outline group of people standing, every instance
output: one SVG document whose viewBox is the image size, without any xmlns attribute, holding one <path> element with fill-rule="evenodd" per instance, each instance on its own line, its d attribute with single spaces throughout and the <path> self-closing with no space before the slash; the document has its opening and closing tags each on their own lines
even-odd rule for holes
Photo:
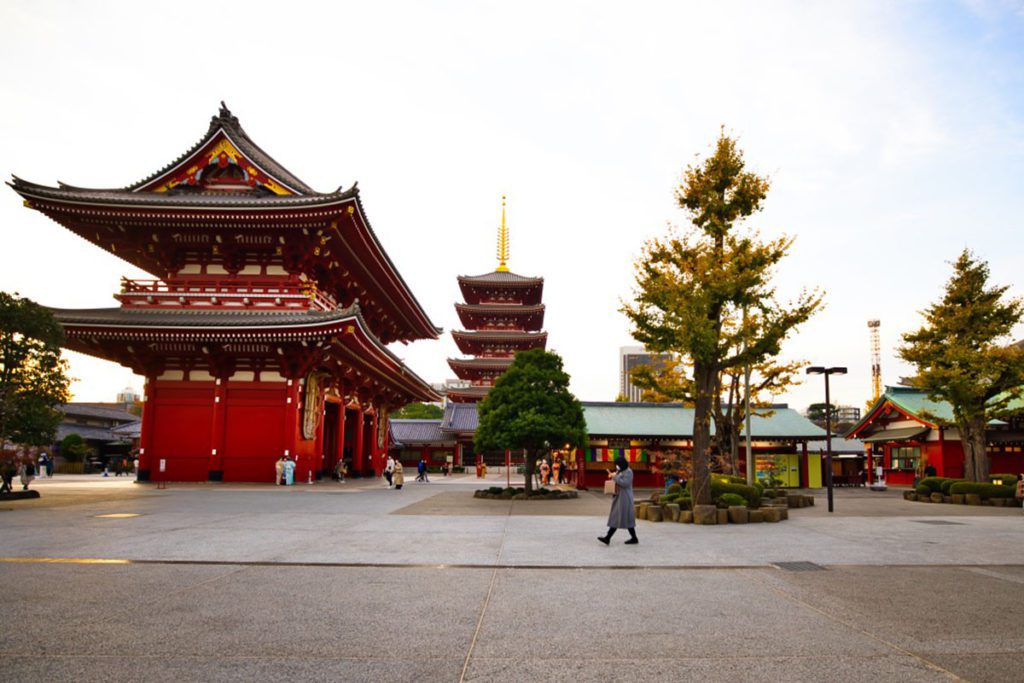
<svg viewBox="0 0 1024 683">
<path fill-rule="evenodd" d="M 543 458 L 539 466 L 540 485 L 547 486 L 553 483 L 558 484 L 566 483 L 567 474 L 566 467 L 561 458 L 556 457 L 553 462 L 549 463 L 547 458 Z"/>
<path fill-rule="evenodd" d="M 404 469 L 400 460 L 389 455 L 383 473 L 388 488 L 401 489 L 404 484 Z M 429 483 L 428 463 L 425 458 L 421 458 L 417 465 L 417 475 L 415 480 L 420 482 Z"/>
<path fill-rule="evenodd" d="M 7 451 L 0 466 L 0 492 L 12 492 L 16 475 L 19 479 L 23 490 L 28 490 L 30 483 L 38 477 L 52 478 L 54 465 L 52 457 L 45 451 L 39 452 L 38 457 L 31 449 L 19 448 L 12 453 Z"/>
</svg>

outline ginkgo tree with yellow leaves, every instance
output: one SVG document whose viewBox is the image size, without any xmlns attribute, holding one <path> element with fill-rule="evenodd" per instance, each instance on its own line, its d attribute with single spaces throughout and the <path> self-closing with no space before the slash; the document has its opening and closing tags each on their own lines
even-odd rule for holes
<svg viewBox="0 0 1024 683">
<path fill-rule="evenodd" d="M 747 365 L 757 366 L 779 356 L 783 340 L 822 306 L 822 296 L 816 291 L 803 291 L 794 302 L 778 302 L 772 280 L 776 268 L 791 248 L 792 237 L 763 240 L 756 231 L 741 227 L 743 221 L 761 209 L 769 189 L 769 180 L 746 170 L 743 155 L 732 138 L 721 132 L 710 156 L 687 167 L 675 194 L 678 205 L 686 214 L 691 225 L 646 243 L 636 264 L 636 285 L 632 301 L 623 304 L 621 311 L 630 319 L 632 336 L 651 352 L 677 354 L 687 365 L 694 409 L 692 487 L 695 504 L 710 504 L 711 421 L 722 395 L 723 377 L 733 376 Z M 653 374 L 651 388 L 669 394 L 680 389 L 669 384 L 679 378 L 668 378 L 661 386 Z"/>
</svg>

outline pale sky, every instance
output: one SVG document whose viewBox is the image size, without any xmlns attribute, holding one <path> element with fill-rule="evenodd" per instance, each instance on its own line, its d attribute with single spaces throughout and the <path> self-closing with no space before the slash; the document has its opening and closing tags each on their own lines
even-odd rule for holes
<svg viewBox="0 0 1024 683">
<path fill-rule="evenodd" d="M 513 272 L 543 276 L 549 347 L 563 355 L 575 394 L 583 400 L 613 400 L 618 390 L 618 348 L 632 343 L 619 303 L 633 292 L 633 264 L 645 241 L 686 220 L 672 200 L 684 166 L 708 152 L 721 126 L 739 139 L 750 169 L 773 180 L 764 211 L 749 222 L 767 236 L 789 233 L 797 241 L 776 282 L 783 298 L 816 286 L 826 293 L 827 308 L 786 343 L 784 357 L 849 367 L 850 375 L 832 378 L 833 401 L 861 406 L 870 396 L 869 318 L 881 319 L 883 381 L 890 384 L 911 371 L 895 358 L 900 335 L 920 325 L 919 311 L 940 297 L 953 260 L 965 246 L 991 265 L 992 279 L 1022 296 L 1024 189 L 1024 3 L 1019 0 L 946 2 L 557 2 L 93 3 L 4 0 L 0 6 L 0 173 L 48 184 L 123 188 L 165 165 L 200 139 L 223 99 L 253 139 L 292 172 L 321 192 L 358 181 L 369 219 L 384 247 L 444 337 L 393 349 L 425 380 L 437 383 L 454 376 L 445 360 L 460 355 L 448 332 L 458 327 L 456 276 L 493 272 L 501 194 L 507 194 Z M 113 306 L 120 277 L 149 277 L 22 205 L 13 190 L 0 190 L 0 287 L 57 308 Z M 127 384 L 139 389 L 143 381 L 118 366 L 71 353 L 75 401 L 110 401 Z M 820 376 L 776 399 L 799 409 L 824 398 Z"/>
</svg>

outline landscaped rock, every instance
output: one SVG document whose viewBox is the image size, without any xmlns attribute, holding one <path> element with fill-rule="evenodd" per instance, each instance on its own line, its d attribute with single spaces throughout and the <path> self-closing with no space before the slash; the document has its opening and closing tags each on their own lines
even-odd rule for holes
<svg viewBox="0 0 1024 683">
<path fill-rule="evenodd" d="M 952 502 L 952 498 L 951 495 L 943 494 L 942 495 L 942 502 L 946 504 L 950 504 Z"/>
<path fill-rule="evenodd" d="M 936 503 L 943 503 L 943 497 L 941 493 L 937 492 L 930 493 L 931 502 Z"/>
<path fill-rule="evenodd" d="M 681 511 L 680 505 L 676 504 L 668 504 L 664 506 L 665 510 L 665 514 L 664 515 L 668 521 L 678 522 Z"/>
<path fill-rule="evenodd" d="M 641 515 L 641 508 L 642 504 L 639 502 L 634 502 L 634 515 L 636 519 L 645 519 Z"/>
<path fill-rule="evenodd" d="M 716 506 L 712 505 L 695 505 L 693 512 L 693 521 L 697 524 L 717 524 L 718 519 Z"/>
<path fill-rule="evenodd" d="M 642 519 L 644 520 L 648 519 L 648 514 L 650 506 L 650 502 L 641 502 L 640 505 L 639 511 L 636 516 L 638 519 Z"/>
<path fill-rule="evenodd" d="M 903 492 L 903 496 L 904 500 L 912 501 L 916 500 L 916 492 L 908 490 Z"/>
<path fill-rule="evenodd" d="M 729 520 L 728 513 L 728 509 L 717 509 L 717 524 L 728 524 Z"/>
<path fill-rule="evenodd" d="M 748 509 L 743 506 L 730 506 L 727 511 L 728 515 L 728 521 L 731 523 L 740 524 L 744 524 L 748 523 Z"/>
<path fill-rule="evenodd" d="M 765 522 L 776 523 L 781 521 L 781 511 L 777 508 L 770 508 L 763 511 L 763 518 Z"/>
<path fill-rule="evenodd" d="M 647 511 L 647 517 L 648 521 L 655 522 L 663 522 L 663 513 L 662 509 L 660 505 L 649 505 Z"/>
<path fill-rule="evenodd" d="M 952 503 L 957 505 L 964 504 L 964 494 L 951 494 Z"/>
<path fill-rule="evenodd" d="M 995 499 L 992 499 L 992 504 L 997 507 L 1006 507 L 1007 499 L 999 498 Z"/>
<path fill-rule="evenodd" d="M 815 505 L 815 501 L 814 496 L 810 495 L 804 495 L 803 498 L 805 503 L 807 507 L 812 507 Z"/>
<path fill-rule="evenodd" d="M 797 508 L 801 506 L 802 497 L 798 495 L 791 495 L 787 497 L 787 503 L 789 508 Z"/>
<path fill-rule="evenodd" d="M 786 508 L 780 508 L 778 511 L 780 515 L 780 521 L 789 520 L 789 510 Z"/>
<path fill-rule="evenodd" d="M 680 512 L 678 521 L 681 523 L 694 523 L 694 515 L 693 511 L 689 510 L 684 510 Z"/>
<path fill-rule="evenodd" d="M 969 494 L 964 494 L 965 502 L 968 505 L 981 505 L 982 503 L 980 494 L 968 493 Z"/>
<path fill-rule="evenodd" d="M 764 520 L 764 512 L 760 509 L 755 510 L 748 510 L 748 523 L 762 523 Z"/>
</svg>

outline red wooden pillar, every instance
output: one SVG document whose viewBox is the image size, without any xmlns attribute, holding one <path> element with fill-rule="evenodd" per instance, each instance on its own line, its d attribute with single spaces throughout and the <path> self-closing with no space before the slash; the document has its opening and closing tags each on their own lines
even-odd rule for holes
<svg viewBox="0 0 1024 683">
<path fill-rule="evenodd" d="M 296 447 L 300 416 L 299 404 L 300 388 L 298 379 L 288 379 L 286 388 L 283 433 L 284 454 L 288 456 L 295 461 L 298 455 Z"/>
<path fill-rule="evenodd" d="M 345 435 L 346 407 L 344 400 L 344 394 L 342 394 L 342 402 L 339 406 L 337 422 L 337 429 L 335 463 L 340 462 L 344 459 Z"/>
<path fill-rule="evenodd" d="M 867 480 L 868 486 L 874 482 L 873 447 L 870 443 L 865 445 L 865 453 L 867 472 Z"/>
<path fill-rule="evenodd" d="M 586 473 L 584 452 L 582 448 L 577 448 L 575 451 L 577 473 L 576 474 L 577 479 L 576 484 L 577 489 L 582 490 L 587 490 L 586 481 Z"/>
<path fill-rule="evenodd" d="M 145 380 L 140 433 L 139 452 L 139 467 L 138 477 L 139 481 L 156 480 L 155 474 L 155 464 L 151 446 L 152 440 L 156 384 L 155 376 L 148 376 Z"/>
<path fill-rule="evenodd" d="M 353 469 L 361 475 L 365 475 L 369 469 L 366 465 L 364 449 L 365 425 L 365 414 L 361 405 L 357 410 L 357 423 L 355 445 L 353 453 Z"/>
<path fill-rule="evenodd" d="M 223 481 L 223 454 L 225 442 L 227 379 L 217 378 L 215 382 L 214 394 L 213 421 L 211 433 L 211 450 L 208 468 L 208 476 L 210 481 Z"/>
</svg>

